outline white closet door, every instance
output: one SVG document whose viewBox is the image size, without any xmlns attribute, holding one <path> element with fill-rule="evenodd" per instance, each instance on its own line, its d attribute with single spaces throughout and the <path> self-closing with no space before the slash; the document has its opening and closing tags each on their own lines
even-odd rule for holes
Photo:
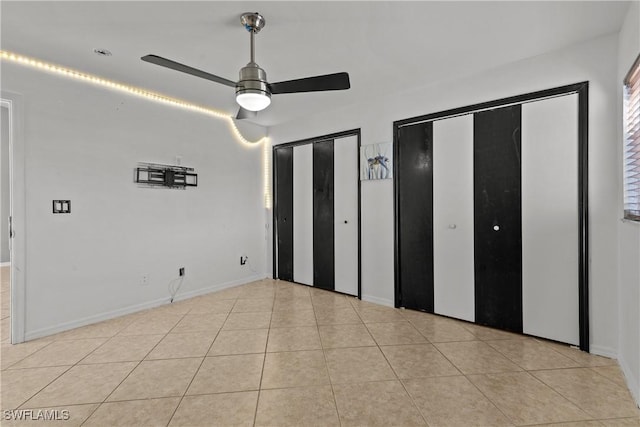
<svg viewBox="0 0 640 427">
<path fill-rule="evenodd" d="M 358 290 L 358 182 L 359 178 L 358 163 L 358 145 L 357 136 L 350 136 L 334 140 L 334 184 L 335 256 L 335 291 L 357 296 Z"/>
<path fill-rule="evenodd" d="M 473 162 L 473 114 L 453 118 L 435 121 L 433 125 L 433 216 L 434 260 L 434 311 L 439 314 L 470 321 L 475 321 L 474 268 L 474 185 Z"/>
<path fill-rule="evenodd" d="M 293 262 L 294 266 L 293 271 L 294 281 L 301 284 L 313 285 L 313 178 L 312 143 L 293 147 L 293 247 L 294 251 Z"/>
<path fill-rule="evenodd" d="M 578 95 L 567 95 L 560 97 L 524 104 L 522 108 L 522 195 L 523 333 L 579 345 L 578 274 L 578 230 Z"/>
</svg>

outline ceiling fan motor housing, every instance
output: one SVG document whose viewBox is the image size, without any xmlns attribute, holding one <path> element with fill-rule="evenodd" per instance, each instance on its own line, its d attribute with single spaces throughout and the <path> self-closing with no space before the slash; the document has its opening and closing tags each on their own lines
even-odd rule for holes
<svg viewBox="0 0 640 427">
<path fill-rule="evenodd" d="M 255 63 L 250 63 L 241 69 L 239 75 L 239 80 L 236 85 L 236 98 L 240 95 L 247 94 L 260 95 L 258 96 L 267 97 L 270 101 L 271 93 L 268 86 L 266 72 Z"/>
</svg>

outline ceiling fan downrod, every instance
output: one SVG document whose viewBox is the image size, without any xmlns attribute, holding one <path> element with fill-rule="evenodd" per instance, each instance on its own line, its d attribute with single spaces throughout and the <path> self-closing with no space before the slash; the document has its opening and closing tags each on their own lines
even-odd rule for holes
<svg viewBox="0 0 640 427">
<path fill-rule="evenodd" d="M 239 71 L 239 80 L 236 85 L 236 99 L 242 108 L 251 111 L 258 111 L 267 107 L 271 101 L 271 92 L 268 85 L 266 72 L 255 62 L 255 36 L 264 26 L 266 22 L 263 16 L 256 12 L 241 14 L 241 23 L 250 34 L 250 62 Z"/>
<path fill-rule="evenodd" d="M 254 13 L 246 13 L 241 16 L 241 23 L 250 34 L 250 64 L 255 64 L 255 35 L 265 26 L 266 22 L 263 16 L 256 12 Z"/>
</svg>

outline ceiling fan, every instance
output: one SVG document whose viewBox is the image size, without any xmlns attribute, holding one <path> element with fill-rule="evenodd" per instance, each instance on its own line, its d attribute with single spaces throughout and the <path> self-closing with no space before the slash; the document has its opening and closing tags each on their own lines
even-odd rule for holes
<svg viewBox="0 0 640 427">
<path fill-rule="evenodd" d="M 244 67 L 240 69 L 239 80 L 235 82 L 177 62 L 155 55 L 147 55 L 140 58 L 144 61 L 189 74 L 235 88 L 236 94 L 236 100 L 240 107 L 236 119 L 256 117 L 257 112 L 267 108 L 271 102 L 271 94 L 278 94 L 338 90 L 350 89 L 349 75 L 345 72 L 310 77 L 273 83 L 268 83 L 266 73 L 255 61 L 255 35 L 264 27 L 266 22 L 263 16 L 257 13 L 246 13 L 241 15 L 241 23 L 250 34 L 250 62 Z"/>
</svg>

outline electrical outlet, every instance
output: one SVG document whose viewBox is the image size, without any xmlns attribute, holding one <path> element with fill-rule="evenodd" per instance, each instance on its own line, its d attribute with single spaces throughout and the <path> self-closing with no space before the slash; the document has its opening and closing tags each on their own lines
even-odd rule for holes
<svg viewBox="0 0 640 427">
<path fill-rule="evenodd" d="M 185 274 L 185 269 L 184 267 L 180 267 L 179 270 L 179 276 L 184 276 Z"/>
<path fill-rule="evenodd" d="M 240 260 L 240 265 L 245 265 L 247 262 L 248 258 L 249 257 L 245 255 L 241 255 Z"/>
<path fill-rule="evenodd" d="M 140 279 L 140 284 L 144 286 L 148 285 L 149 283 L 149 275 L 147 274 L 143 274 Z"/>
</svg>

